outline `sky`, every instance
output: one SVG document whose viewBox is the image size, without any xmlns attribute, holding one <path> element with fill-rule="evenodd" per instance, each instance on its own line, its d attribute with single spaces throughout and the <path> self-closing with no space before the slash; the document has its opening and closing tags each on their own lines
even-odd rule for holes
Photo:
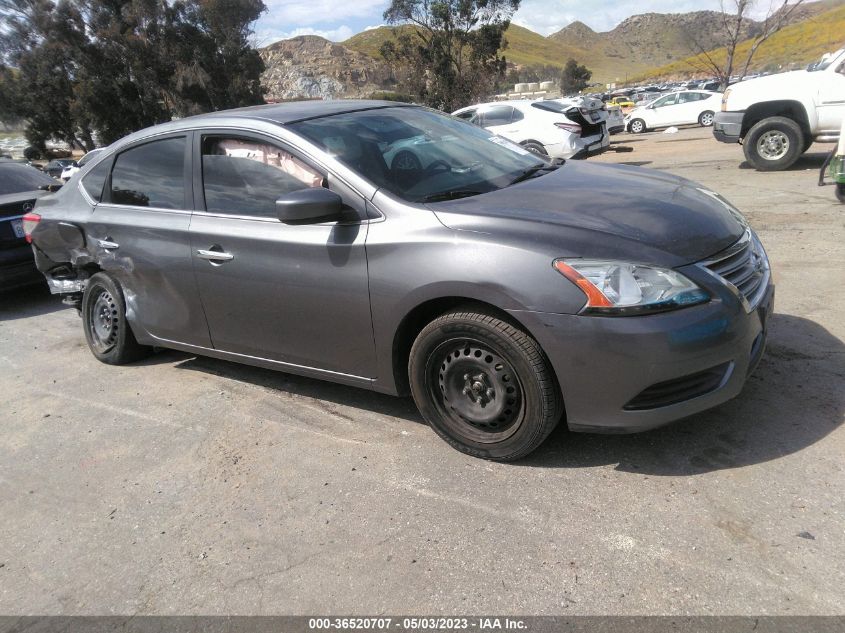
<svg viewBox="0 0 845 633">
<path fill-rule="evenodd" d="M 307 34 L 316 34 L 333 41 L 342 41 L 359 32 L 383 24 L 383 12 L 389 4 L 389 0 L 265 0 L 268 10 L 256 25 L 256 43 L 262 47 L 277 40 Z M 697 10 L 719 8 L 720 0 L 524 0 L 512 21 L 543 35 L 554 33 L 574 21 L 580 20 L 598 32 L 611 30 L 620 22 L 631 15 L 650 12 L 665 13 L 680 13 Z M 759 5 L 765 11 L 772 0 L 760 0 Z"/>
</svg>

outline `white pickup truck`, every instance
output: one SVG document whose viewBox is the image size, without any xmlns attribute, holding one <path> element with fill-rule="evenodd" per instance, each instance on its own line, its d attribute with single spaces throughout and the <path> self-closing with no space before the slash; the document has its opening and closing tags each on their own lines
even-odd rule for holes
<svg viewBox="0 0 845 633">
<path fill-rule="evenodd" d="M 806 70 L 783 73 L 740 82 L 729 87 L 723 95 L 721 109 L 714 118 L 713 134 L 717 140 L 728 143 L 742 143 L 746 159 L 757 169 L 763 171 L 783 170 L 789 167 L 815 142 L 837 142 L 845 113 L 845 47 L 825 56 Z"/>
</svg>

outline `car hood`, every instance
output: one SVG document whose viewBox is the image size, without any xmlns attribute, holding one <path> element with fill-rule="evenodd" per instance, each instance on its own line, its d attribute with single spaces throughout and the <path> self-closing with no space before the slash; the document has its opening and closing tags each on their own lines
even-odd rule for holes
<svg viewBox="0 0 845 633">
<path fill-rule="evenodd" d="M 688 180 L 650 169 L 618 165 L 606 165 L 576 161 L 568 161 L 555 171 L 503 189 L 472 197 L 429 205 L 443 224 L 451 229 L 501 235 L 530 242 L 547 241 L 562 256 L 601 258 L 622 258 L 636 262 L 675 267 L 702 260 L 728 247 L 742 236 L 746 223 L 741 214 L 722 197 Z"/>
</svg>

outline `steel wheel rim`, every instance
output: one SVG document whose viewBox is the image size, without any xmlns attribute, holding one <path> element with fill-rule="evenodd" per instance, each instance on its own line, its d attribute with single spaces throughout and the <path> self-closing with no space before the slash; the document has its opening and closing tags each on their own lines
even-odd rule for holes
<svg viewBox="0 0 845 633">
<path fill-rule="evenodd" d="M 759 139 L 757 145 L 759 155 L 765 159 L 773 161 L 781 159 L 788 153 L 790 146 L 789 139 L 785 133 L 777 130 L 771 130 L 762 134 Z"/>
<path fill-rule="evenodd" d="M 394 159 L 392 169 L 401 170 L 417 170 L 421 169 L 421 164 L 415 155 L 407 151 L 401 151 Z"/>
<path fill-rule="evenodd" d="M 703 114 L 701 118 L 701 122 L 704 127 L 709 126 L 713 123 L 714 115 L 707 113 Z"/>
<path fill-rule="evenodd" d="M 517 373 L 510 362 L 489 344 L 477 340 L 464 338 L 447 341 L 438 346 L 430 356 L 427 369 L 427 379 L 429 395 L 440 413 L 442 419 L 451 430 L 474 441 L 487 444 L 501 442 L 516 433 L 524 416 L 524 389 Z"/>
<path fill-rule="evenodd" d="M 643 124 L 639 121 L 634 121 L 631 125 L 631 131 L 635 133 L 639 133 L 641 132 L 643 128 Z"/>
<path fill-rule="evenodd" d="M 107 290 L 102 289 L 89 310 L 89 331 L 92 344 L 96 351 L 100 353 L 106 353 L 116 346 L 118 331 L 118 309 L 113 297 Z"/>
</svg>

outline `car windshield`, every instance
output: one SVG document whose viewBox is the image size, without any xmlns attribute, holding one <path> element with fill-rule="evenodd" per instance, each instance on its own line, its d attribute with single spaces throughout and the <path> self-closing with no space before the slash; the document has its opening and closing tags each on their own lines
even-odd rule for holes
<svg viewBox="0 0 845 633">
<path fill-rule="evenodd" d="M 384 188 L 404 200 L 414 202 L 430 202 L 480 194 L 508 186 L 539 163 L 545 167 L 547 161 L 515 144 L 467 122 L 422 107 L 395 107 L 374 109 L 334 115 L 290 124 L 290 128 L 318 145 L 380 188 Z"/>
<path fill-rule="evenodd" d="M 812 72 L 825 70 L 845 52 L 845 48 L 842 48 L 833 53 L 828 53 L 822 56 L 821 60 L 811 63 L 806 70 Z"/>
<path fill-rule="evenodd" d="M 29 166 L 16 163 L 2 163 L 0 166 L 0 195 L 10 194 L 27 191 L 35 191 L 42 185 L 56 185 L 57 181 L 34 168 Z"/>
</svg>

